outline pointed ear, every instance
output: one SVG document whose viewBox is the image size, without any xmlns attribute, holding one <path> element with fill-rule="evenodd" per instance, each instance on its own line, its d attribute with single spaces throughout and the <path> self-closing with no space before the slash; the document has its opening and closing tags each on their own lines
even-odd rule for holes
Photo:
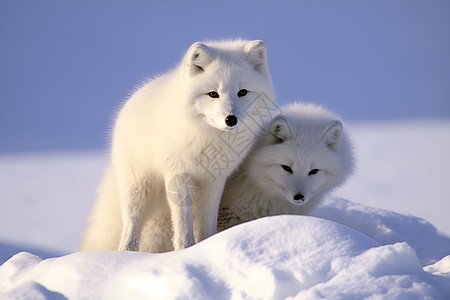
<svg viewBox="0 0 450 300">
<path fill-rule="evenodd" d="M 189 71 L 189 75 L 195 75 L 204 72 L 205 69 L 212 61 L 211 49 L 204 44 L 199 42 L 195 42 L 197 43 L 192 44 L 187 52 L 186 59 L 186 67 Z"/>
<path fill-rule="evenodd" d="M 335 150 L 339 147 L 342 135 L 343 130 L 343 126 L 342 124 L 339 120 L 335 120 L 333 121 L 332 121 L 326 126 L 322 139 L 328 147 L 334 150 Z"/>
<path fill-rule="evenodd" d="M 266 56 L 266 47 L 263 41 L 259 40 L 255 40 L 248 43 L 245 47 L 245 51 L 248 53 L 247 58 L 251 65 L 253 65 L 254 69 L 259 72 L 264 73 L 267 71 L 266 64 L 267 63 Z"/>
<path fill-rule="evenodd" d="M 291 132 L 290 127 L 287 120 L 284 116 L 280 115 L 273 119 L 264 137 L 264 144 L 267 145 L 282 143 L 286 140 L 290 138 L 291 138 Z"/>
</svg>

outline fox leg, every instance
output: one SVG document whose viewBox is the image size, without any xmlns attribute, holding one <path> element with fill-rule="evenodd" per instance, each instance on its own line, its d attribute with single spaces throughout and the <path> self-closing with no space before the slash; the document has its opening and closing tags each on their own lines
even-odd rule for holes
<svg viewBox="0 0 450 300">
<path fill-rule="evenodd" d="M 145 178 L 137 178 L 133 172 L 127 172 L 125 173 L 120 173 L 124 176 L 117 176 L 118 182 L 121 214 L 123 227 L 122 228 L 121 237 L 118 250 L 127 251 L 138 251 L 141 231 L 142 229 L 145 206 L 148 201 L 147 196 L 145 182 Z"/>
<path fill-rule="evenodd" d="M 166 189 L 169 207 L 170 208 L 173 231 L 173 246 L 175 250 L 183 249 L 191 246 L 195 244 L 193 229 L 193 204 L 196 193 L 195 181 L 192 176 L 186 173 L 182 173 L 174 176 L 166 176 Z"/>
<path fill-rule="evenodd" d="M 198 241 L 201 241 L 211 236 L 217 232 L 217 223 L 218 213 L 221 197 L 224 187 L 226 180 L 218 178 L 215 181 L 207 183 L 200 192 L 197 202 L 194 203 L 194 207 L 196 216 L 196 236 Z"/>
</svg>

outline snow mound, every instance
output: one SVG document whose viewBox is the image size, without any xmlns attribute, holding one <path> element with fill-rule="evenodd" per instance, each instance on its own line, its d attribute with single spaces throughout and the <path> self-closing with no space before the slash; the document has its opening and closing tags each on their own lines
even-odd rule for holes
<svg viewBox="0 0 450 300">
<path fill-rule="evenodd" d="M 424 270 L 430 273 L 437 275 L 445 276 L 450 278 L 450 255 L 448 255 L 441 260 L 432 265 L 431 265 L 424 267 Z"/>
<path fill-rule="evenodd" d="M 423 266 L 434 263 L 450 253 L 450 239 L 439 233 L 433 225 L 424 219 L 413 216 L 407 216 L 391 211 L 372 207 L 353 202 L 340 198 L 330 198 L 325 199 L 318 204 L 310 214 L 314 216 L 330 220 L 348 226 L 361 232 L 370 237 L 382 245 L 393 244 L 399 242 L 405 242 L 412 246 L 420 259 Z"/>
<path fill-rule="evenodd" d="M 450 293 L 450 279 L 444 276 L 434 275 L 424 271 L 414 249 L 405 242 L 381 246 L 376 241 L 349 227 L 330 221 L 314 217 L 302 216 L 277 216 L 256 220 L 224 231 L 190 248 L 181 251 L 159 254 L 128 252 L 80 252 L 58 258 L 42 260 L 32 254 L 24 253 L 17 254 L 0 267 L 0 292 L 13 299 L 124 299 L 177 299 L 181 298 L 210 299 L 280 299 L 290 298 L 307 299 L 359 299 L 367 297 L 389 299 L 405 299 L 442 298 Z M 441 264 L 449 264 L 447 258 Z"/>
</svg>

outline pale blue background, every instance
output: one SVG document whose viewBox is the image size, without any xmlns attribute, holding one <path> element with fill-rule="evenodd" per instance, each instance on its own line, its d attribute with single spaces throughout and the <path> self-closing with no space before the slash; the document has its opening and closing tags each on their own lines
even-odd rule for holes
<svg viewBox="0 0 450 300">
<path fill-rule="evenodd" d="M 136 84 L 144 78 L 167 70 L 175 66 L 191 43 L 199 40 L 241 37 L 249 39 L 263 39 L 268 47 L 269 65 L 280 104 L 295 100 L 312 101 L 327 106 L 349 121 L 437 118 L 450 118 L 450 1 L 446 0 L 308 1 L 224 1 L 220 2 L 204 1 L 157 3 L 146 1 L 40 1 L 0 0 L 0 152 L 105 149 L 107 144 L 107 132 L 115 111 Z"/>
</svg>

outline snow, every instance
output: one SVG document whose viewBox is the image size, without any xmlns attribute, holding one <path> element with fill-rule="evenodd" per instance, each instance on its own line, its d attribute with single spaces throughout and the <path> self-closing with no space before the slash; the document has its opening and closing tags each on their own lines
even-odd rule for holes
<svg viewBox="0 0 450 300">
<path fill-rule="evenodd" d="M 95 191 L 107 161 L 103 154 L 96 152 L 75 152 L 67 153 L 6 154 L 0 156 L 0 196 L 2 209 L 0 211 L 0 244 L 3 250 L 3 245 L 15 248 L 14 245 L 26 245 L 31 249 L 40 249 L 46 252 L 67 253 L 77 250 L 82 230 L 85 225 L 86 217 L 95 197 Z M 2 253 L 0 253 L 1 261 L 4 261 Z"/>
<path fill-rule="evenodd" d="M 442 275 L 448 277 L 450 277 L 450 256 L 446 256 L 446 257 L 432 265 L 431 265 L 424 267 L 424 270 L 430 273 L 437 275 Z"/>
<path fill-rule="evenodd" d="M 366 206 L 343 199 L 337 198 L 327 198 L 311 212 L 311 215 L 334 221 L 341 224 L 351 227 L 370 237 L 382 245 L 387 245 L 399 242 L 406 242 L 415 249 L 417 255 L 421 261 L 422 265 L 427 265 L 433 263 L 440 258 L 450 254 L 450 239 L 439 233 L 433 225 L 423 219 L 412 216 L 407 216 L 390 211 Z"/>
<path fill-rule="evenodd" d="M 124 252 L 76 252 L 87 214 L 94 199 L 94 192 L 107 161 L 106 156 L 98 152 L 19 154 L 0 155 L 0 264 L 0 298 L 15 299 L 166 299 L 185 298 L 244 299 L 362 299 L 447 299 L 450 294 L 450 250 L 449 187 L 445 180 L 450 178 L 450 121 L 444 120 L 348 124 L 355 146 L 358 161 L 356 173 L 343 188 L 336 191 L 312 211 L 311 216 L 281 216 L 264 218 L 232 228 L 183 251 L 159 254 Z"/>
<path fill-rule="evenodd" d="M 408 215 L 414 215 L 424 218 L 432 223 L 442 232 L 450 236 L 450 221 L 449 217 L 450 207 L 450 181 L 450 120 L 411 120 L 409 121 L 375 122 L 359 123 L 355 126 L 350 126 L 350 133 L 354 141 L 357 161 L 355 174 L 343 188 L 335 193 L 341 197 L 368 205 L 396 211 Z"/>
<path fill-rule="evenodd" d="M 388 299 L 443 298 L 450 290 L 450 279 L 424 272 L 413 248 L 404 243 L 381 246 L 365 235 L 348 227 L 327 220 L 306 216 L 279 216 L 265 218 L 241 225 L 216 235 L 186 250 L 161 254 L 154 254 L 123 252 L 81 252 L 54 259 L 42 260 L 31 254 L 19 253 L 0 268 L 0 289 L 15 299 L 24 299 L 32 296 L 36 298 L 47 296 L 54 291 L 70 299 L 94 298 L 107 299 L 177 299 L 181 298 L 206 299 L 284 299 L 292 297 L 300 299 L 359 299 L 367 297 Z"/>
</svg>

